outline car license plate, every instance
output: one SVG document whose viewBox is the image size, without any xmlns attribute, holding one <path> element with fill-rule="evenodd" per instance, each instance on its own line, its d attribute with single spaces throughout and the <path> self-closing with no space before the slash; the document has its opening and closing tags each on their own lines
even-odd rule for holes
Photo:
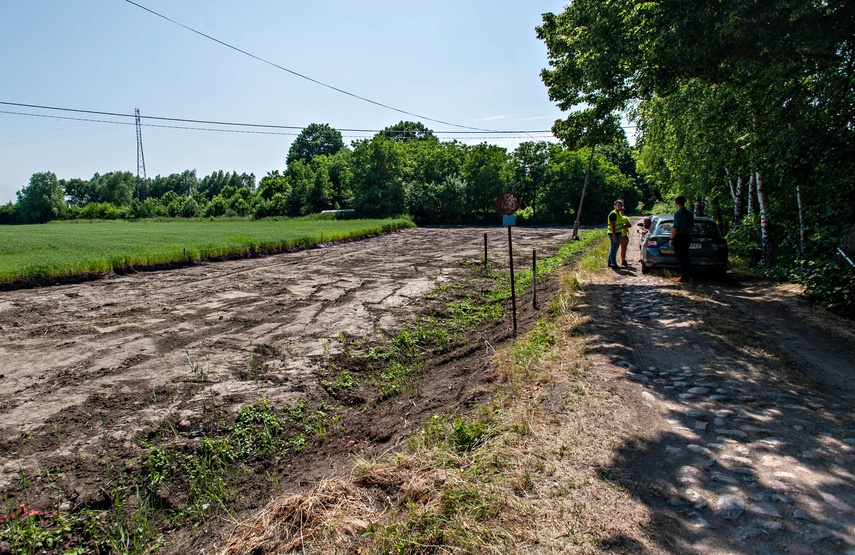
<svg viewBox="0 0 855 555">
<path fill-rule="evenodd" d="M 690 245 L 690 249 L 700 249 L 701 247 L 701 243 L 691 243 Z"/>
</svg>

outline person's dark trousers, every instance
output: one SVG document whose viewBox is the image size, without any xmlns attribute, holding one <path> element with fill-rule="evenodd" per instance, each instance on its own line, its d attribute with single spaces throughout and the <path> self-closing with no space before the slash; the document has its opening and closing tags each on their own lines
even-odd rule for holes
<svg viewBox="0 0 855 555">
<path fill-rule="evenodd" d="M 679 234 L 674 237 L 674 252 L 680 271 L 680 276 L 682 281 L 688 281 L 690 278 L 690 262 L 689 251 L 691 240 L 691 236 L 688 234 Z"/>
</svg>

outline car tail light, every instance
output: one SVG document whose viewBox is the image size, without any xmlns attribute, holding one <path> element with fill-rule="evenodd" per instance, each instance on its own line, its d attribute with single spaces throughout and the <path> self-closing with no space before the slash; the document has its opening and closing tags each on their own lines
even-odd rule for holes
<svg viewBox="0 0 855 555">
<path fill-rule="evenodd" d="M 647 244 L 648 248 L 658 248 L 659 246 L 658 241 L 655 239 L 650 238 L 652 239 L 648 239 Z"/>
<path fill-rule="evenodd" d="M 722 250 L 726 249 L 727 245 L 726 243 L 718 243 L 717 248 L 719 249 L 717 250 Z"/>
</svg>

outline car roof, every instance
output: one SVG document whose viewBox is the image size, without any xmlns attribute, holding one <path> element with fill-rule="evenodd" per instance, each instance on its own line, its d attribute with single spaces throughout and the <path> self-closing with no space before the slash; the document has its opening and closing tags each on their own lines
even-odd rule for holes
<svg viewBox="0 0 855 555">
<path fill-rule="evenodd" d="M 710 217 L 700 216 L 695 216 L 693 221 L 700 222 L 707 222 L 716 223 L 714 219 Z M 673 215 L 661 215 L 659 216 L 654 216 L 650 217 L 660 219 L 664 221 L 673 221 Z"/>
</svg>

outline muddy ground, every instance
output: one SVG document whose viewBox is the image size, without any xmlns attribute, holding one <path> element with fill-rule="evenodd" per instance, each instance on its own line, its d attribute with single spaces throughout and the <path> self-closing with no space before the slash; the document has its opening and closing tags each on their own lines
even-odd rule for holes
<svg viewBox="0 0 855 555">
<path fill-rule="evenodd" d="M 341 351 L 343 338 L 378 340 L 394 331 L 425 303 L 415 302 L 436 286 L 471 272 L 463 261 L 482 260 L 486 232 L 490 261 L 507 266 L 507 233 L 503 228 L 418 228 L 368 239 L 262 258 L 201 264 L 182 269 L 111 276 L 93 282 L 0 293 L 0 490 L 15 498 L 22 492 L 21 474 L 34 479 L 48 470 L 64 511 L 77 507 L 104 505 L 105 485 L 124 469 L 131 471 L 127 458 L 139 453 L 139 439 L 151 438 L 169 425 L 177 436 L 198 437 L 207 411 L 233 411 L 264 396 L 277 408 L 319 394 L 318 360 Z M 516 229 L 514 244 L 519 263 L 530 263 L 532 248 L 541 256 L 550 256 L 572 233 L 566 228 Z M 397 417 L 383 424 L 373 440 L 385 444 L 418 421 Z M 46 504 L 50 500 L 36 497 L 31 502 Z"/>
</svg>

